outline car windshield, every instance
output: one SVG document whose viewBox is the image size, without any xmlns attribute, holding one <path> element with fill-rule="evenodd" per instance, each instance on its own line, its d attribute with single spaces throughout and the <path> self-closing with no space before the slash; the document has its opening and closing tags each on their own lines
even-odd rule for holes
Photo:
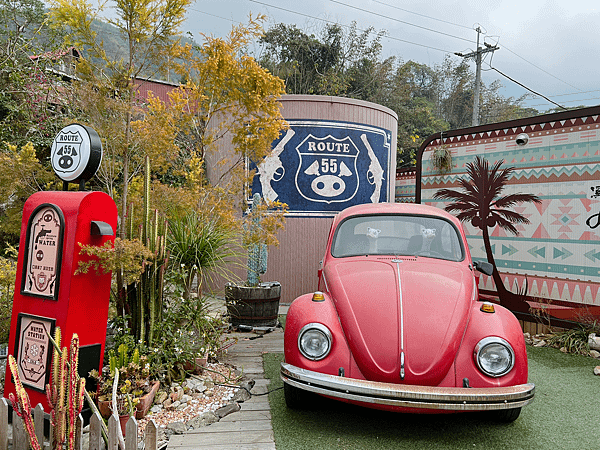
<svg viewBox="0 0 600 450">
<path fill-rule="evenodd" d="M 406 255 L 421 256 L 456 261 L 460 261 L 465 257 L 458 232 L 454 225 L 445 219 L 429 216 L 395 215 L 377 215 L 375 216 L 360 216 L 348 218 L 339 225 L 336 231 L 331 252 L 333 257 L 345 257 L 361 255 Z"/>
</svg>

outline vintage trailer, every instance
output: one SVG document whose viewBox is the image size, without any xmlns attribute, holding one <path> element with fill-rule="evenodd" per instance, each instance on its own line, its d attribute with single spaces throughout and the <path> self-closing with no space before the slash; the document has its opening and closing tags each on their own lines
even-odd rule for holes
<svg viewBox="0 0 600 450">
<path fill-rule="evenodd" d="M 443 208 L 457 199 L 435 198 L 441 188 L 462 192 L 461 179 L 470 180 L 468 169 L 479 157 L 491 167 L 503 161 L 499 169 L 514 168 L 500 188 L 499 197 L 521 193 L 537 195 L 539 202 L 526 201 L 507 207 L 520 217 L 527 219 L 530 223 L 515 222 L 517 236 L 492 221 L 488 222 L 487 234 L 467 220 L 464 224 L 470 249 L 474 259 L 484 259 L 491 253 L 504 285 L 512 293 L 525 294 L 529 306 L 544 307 L 556 318 L 580 320 L 588 316 L 600 316 L 600 165 L 600 106 L 444 132 L 428 137 L 421 147 L 417 157 L 416 202 Z M 497 291 L 493 278 L 483 275 L 479 279 L 480 292 L 493 294 Z M 434 162 L 434 155 L 451 155 L 450 171 L 441 170 Z M 487 252 L 484 233 L 489 235 Z"/>
</svg>

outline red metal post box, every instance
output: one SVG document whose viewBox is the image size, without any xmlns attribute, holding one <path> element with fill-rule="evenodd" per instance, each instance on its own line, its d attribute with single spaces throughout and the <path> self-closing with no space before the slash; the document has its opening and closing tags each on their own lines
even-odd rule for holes
<svg viewBox="0 0 600 450">
<path fill-rule="evenodd" d="M 92 269 L 87 274 L 76 274 L 80 260 L 89 257 L 80 255 L 81 243 L 102 246 L 105 242 L 114 240 L 117 223 L 117 208 L 112 198 L 103 192 L 76 192 L 57 191 L 34 193 L 24 205 L 8 352 L 15 356 L 22 380 L 33 404 L 42 403 L 47 411 L 48 405 L 44 390 L 49 381 L 53 348 L 46 335 L 46 331 L 53 333 L 56 326 L 61 328 L 63 339 L 62 345 L 68 347 L 72 334 L 78 333 L 80 340 L 79 376 L 86 376 L 91 369 L 100 369 L 103 359 L 111 284 L 111 273 L 99 273 Z M 11 376 L 7 373 L 4 396 L 15 391 Z"/>
</svg>

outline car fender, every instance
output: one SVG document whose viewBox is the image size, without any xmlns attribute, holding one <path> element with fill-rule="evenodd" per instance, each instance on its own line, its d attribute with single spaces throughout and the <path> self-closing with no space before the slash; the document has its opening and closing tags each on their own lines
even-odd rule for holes
<svg viewBox="0 0 600 450">
<path fill-rule="evenodd" d="M 499 305 L 493 304 L 493 312 L 485 312 L 482 308 L 483 302 L 473 302 L 470 320 L 468 324 L 455 362 L 456 380 L 456 386 L 463 386 L 463 379 L 468 378 L 470 387 L 487 387 L 517 385 L 526 383 L 528 376 L 528 368 L 526 348 L 523 333 L 520 325 L 514 314 L 507 309 Z M 474 348 L 480 340 L 491 336 L 500 337 L 508 342 L 512 346 L 515 356 L 515 363 L 513 369 L 507 374 L 501 377 L 495 378 L 484 374 L 480 371 L 474 358 Z"/>
<path fill-rule="evenodd" d="M 289 308 L 286 318 L 284 337 L 285 361 L 295 366 L 332 375 L 340 374 L 340 368 L 344 368 L 344 372 L 348 377 L 351 360 L 351 355 L 334 306 L 331 297 L 325 293 L 323 301 L 312 301 L 313 294 L 302 295 L 293 301 Z M 298 337 L 302 327 L 310 323 L 319 323 L 326 326 L 330 330 L 332 338 L 332 349 L 324 359 L 317 361 L 313 361 L 306 358 L 301 354 L 298 348 Z"/>
</svg>

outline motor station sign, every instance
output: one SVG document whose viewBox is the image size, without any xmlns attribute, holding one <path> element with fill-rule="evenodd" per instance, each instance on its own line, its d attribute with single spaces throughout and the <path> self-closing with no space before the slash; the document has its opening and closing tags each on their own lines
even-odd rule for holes
<svg viewBox="0 0 600 450">
<path fill-rule="evenodd" d="M 51 344 L 48 337 L 54 333 L 55 319 L 25 314 L 20 314 L 18 320 L 18 339 L 15 352 L 17 364 L 21 375 L 23 384 L 31 388 L 41 391 L 45 391 L 45 384 L 48 382 L 51 352 Z"/>
</svg>

